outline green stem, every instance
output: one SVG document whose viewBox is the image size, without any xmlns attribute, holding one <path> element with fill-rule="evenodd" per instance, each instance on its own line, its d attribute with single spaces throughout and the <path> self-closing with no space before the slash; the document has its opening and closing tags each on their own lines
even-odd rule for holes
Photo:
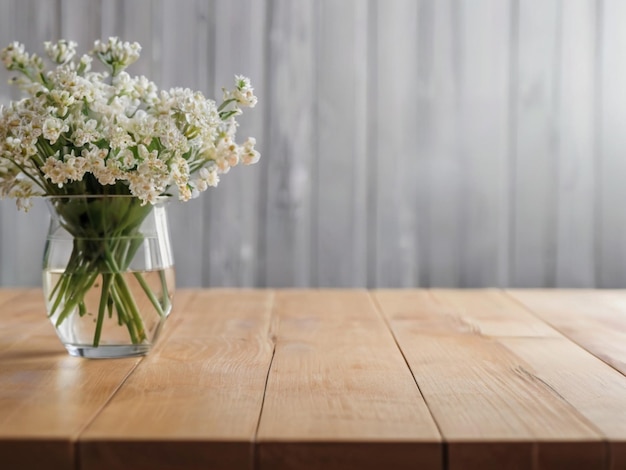
<svg viewBox="0 0 626 470">
<path fill-rule="evenodd" d="M 145 280 L 141 272 L 134 272 L 133 274 L 139 283 L 152 304 L 157 311 L 161 317 L 165 316 L 163 309 L 158 300 Z M 164 297 L 167 296 L 167 291 L 164 291 Z"/>
<path fill-rule="evenodd" d="M 106 260 L 112 271 L 115 278 L 115 284 L 116 292 L 121 305 L 124 305 L 126 312 L 130 315 L 127 319 L 127 324 L 134 323 L 139 340 L 133 339 L 133 343 L 136 344 L 145 338 L 145 333 L 143 321 L 137 307 L 132 294 L 129 289 L 126 282 L 123 277 L 116 261 L 109 250 L 105 250 L 105 254 Z M 118 305 L 118 315 L 121 313 Z"/>
<path fill-rule="evenodd" d="M 133 323 L 136 330 L 138 340 L 136 343 L 143 341 L 146 337 L 143 322 L 137 306 L 131 292 L 121 274 L 115 274 L 119 297 L 126 306 L 126 313 L 129 315 L 128 322 Z"/>
<path fill-rule="evenodd" d="M 167 310 L 169 310 L 170 306 L 169 287 L 167 283 L 167 279 L 166 277 L 165 270 L 160 270 L 159 273 L 161 284 L 162 294 L 164 303 Z"/>
<path fill-rule="evenodd" d="M 102 289 L 99 306 L 98 315 L 94 336 L 93 345 L 95 347 L 99 346 L 104 318 L 109 296 L 109 290 L 113 279 L 111 274 L 102 273 L 102 277 L 103 281 Z"/>
<path fill-rule="evenodd" d="M 98 272 L 93 273 L 83 283 L 81 288 L 77 289 L 69 298 L 66 302 L 62 311 L 59 315 L 55 324 L 56 327 L 58 328 L 69 314 L 76 308 L 79 302 L 83 301 L 84 297 L 87 292 L 92 286 L 98 275 Z M 68 296 L 64 292 L 60 292 L 58 296 L 67 297 Z"/>
<path fill-rule="evenodd" d="M 135 331 L 135 326 L 133 322 L 127 317 L 126 313 L 126 308 L 121 299 L 119 293 L 116 289 L 112 288 L 111 293 L 117 312 L 118 316 L 118 325 L 126 325 L 133 344 L 137 344 L 140 342 Z"/>
</svg>

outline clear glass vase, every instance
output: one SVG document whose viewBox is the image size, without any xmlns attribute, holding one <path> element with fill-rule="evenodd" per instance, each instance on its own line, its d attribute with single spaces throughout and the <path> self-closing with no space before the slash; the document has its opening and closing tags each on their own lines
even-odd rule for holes
<svg viewBox="0 0 626 470">
<path fill-rule="evenodd" d="M 48 315 L 60 339 L 71 355 L 92 358 L 126 357 L 147 354 L 155 343 L 165 321 L 171 310 L 175 283 L 174 265 L 169 235 L 167 212 L 167 198 L 162 198 L 156 203 L 142 205 L 138 198 L 131 196 L 61 196 L 46 198 L 51 217 L 43 258 L 43 287 Z"/>
</svg>

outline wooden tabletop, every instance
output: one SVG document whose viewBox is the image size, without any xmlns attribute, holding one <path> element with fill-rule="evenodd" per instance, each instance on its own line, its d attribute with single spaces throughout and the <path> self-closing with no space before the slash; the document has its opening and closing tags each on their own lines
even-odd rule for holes
<svg viewBox="0 0 626 470">
<path fill-rule="evenodd" d="M 0 469 L 177 469 L 503 469 L 626 469 L 626 291 L 384 290 L 178 290 L 174 309 L 158 346 L 148 357 L 111 360 L 87 360 L 68 356 L 48 323 L 40 290 L 0 289 Z"/>
</svg>

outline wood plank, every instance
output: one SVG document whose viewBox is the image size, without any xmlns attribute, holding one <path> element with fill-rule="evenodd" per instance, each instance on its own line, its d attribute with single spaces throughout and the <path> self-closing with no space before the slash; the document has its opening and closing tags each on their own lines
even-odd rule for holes
<svg viewBox="0 0 626 470">
<path fill-rule="evenodd" d="M 277 322 L 275 355 L 267 382 L 265 402 L 258 430 L 259 469 L 313 469 L 322 466 L 327 469 L 427 468 L 442 468 L 442 454 L 438 431 L 408 369 L 383 320 L 375 310 L 367 292 L 332 290 L 310 291 L 278 291 L 273 311 Z"/>
<path fill-rule="evenodd" d="M 529 364 L 505 347 L 499 338 L 514 337 L 521 318 L 524 314 L 529 325 L 518 333 L 521 337 L 550 340 L 556 336 L 547 328 L 539 328 L 517 305 L 500 294 L 488 293 L 485 299 L 477 301 L 477 292 L 415 291 L 396 291 L 384 290 L 373 294 L 389 323 L 447 445 L 447 458 L 450 469 L 461 468 L 553 468 L 557 464 L 574 468 L 582 462 L 592 468 L 600 468 L 606 459 L 603 437 L 591 423 L 557 393 L 540 381 L 528 379 Z M 501 325 L 485 328 L 499 317 Z"/>
<path fill-rule="evenodd" d="M 384 307 L 393 313 L 394 322 L 401 322 L 405 319 L 414 327 L 416 333 L 432 335 L 446 335 L 459 334 L 480 335 L 488 337 L 513 336 L 559 336 L 558 332 L 538 319 L 523 307 L 504 296 L 500 290 L 491 289 L 485 290 L 458 290 L 436 289 L 435 290 L 375 291 L 377 298 L 384 298 Z"/>
<path fill-rule="evenodd" d="M 0 333 L 0 436 L 0 461 L 5 468 L 42 468 L 75 470 L 74 442 L 80 432 L 94 417 L 140 360 L 135 358 L 112 361 L 90 361 L 69 356 L 59 341 L 46 316 L 41 291 L 32 290 L 12 298 L 0 306 L 10 320 L 3 318 Z M 8 337 L 4 334 L 19 331 L 15 337 Z"/>
<path fill-rule="evenodd" d="M 11 229 L 14 225 L 13 221 L 16 208 L 14 200 L 0 199 L 0 285 L 5 286 L 13 285 L 12 281 L 14 276 L 13 267 L 16 265 L 14 260 L 16 255 L 15 246 L 15 232 Z M 4 19 L 0 33 L 0 47 L 3 48 L 8 46 L 11 42 L 15 40 L 16 20 L 15 22 L 17 0 L 13 0 L 0 3 L 0 18 Z M 14 92 L 15 86 L 9 84 L 10 75 L 3 66 L 0 70 L 0 104 L 6 106 L 11 100 L 15 98 Z"/>
<path fill-rule="evenodd" d="M 459 135 L 462 158 L 458 160 L 460 165 L 461 207 L 461 269 L 458 287 L 502 286 L 508 283 L 510 190 L 509 128 L 507 124 L 509 116 L 510 16 L 511 3 L 498 0 L 481 0 L 469 3 L 460 2 L 455 5 L 458 22 L 458 33 L 456 57 L 459 77 Z"/>
<path fill-rule="evenodd" d="M 209 28 L 209 20 L 206 14 L 196 7 L 198 2 L 189 2 L 194 7 L 184 8 L 176 1 L 153 2 L 153 39 L 152 46 L 154 53 L 152 70 L 155 75 L 148 77 L 157 83 L 159 87 L 166 90 L 175 87 L 186 87 L 197 90 L 201 81 L 204 86 L 206 82 L 201 76 L 208 70 L 197 71 L 198 63 L 205 64 L 204 60 L 196 61 L 195 56 L 205 56 L 209 53 L 210 45 L 207 41 L 202 41 L 201 32 Z M 168 209 L 173 252 L 176 265 L 177 285 L 196 288 L 202 284 L 203 263 L 206 258 L 201 253 L 207 243 L 204 237 L 204 221 L 201 215 L 205 204 L 205 198 L 200 198 L 187 202 L 172 201 Z M 208 2 L 203 2 L 205 9 Z"/>
<path fill-rule="evenodd" d="M 158 64 L 158 53 L 160 42 L 155 40 L 155 32 L 159 30 L 154 24 L 155 17 L 154 12 L 157 3 L 152 0 L 133 0 L 132 2 L 118 1 L 101 2 L 101 15 L 100 19 L 102 32 L 101 40 L 115 35 L 124 41 L 140 43 L 142 47 L 140 59 L 127 70 L 130 75 L 143 75 L 152 80 L 156 80 L 154 67 Z M 161 38 L 159 33 L 156 38 Z"/>
<path fill-rule="evenodd" d="M 418 241 L 416 235 L 418 208 L 418 189 L 426 182 L 424 153 L 418 151 L 424 140 L 416 141 L 418 130 L 418 116 L 413 107 L 406 103 L 417 103 L 419 98 L 418 65 L 414 45 L 418 43 L 418 3 L 412 0 L 401 0 L 387 3 L 378 2 L 372 3 L 375 7 L 370 13 L 376 20 L 376 53 L 377 74 L 374 78 L 376 85 L 375 95 L 369 98 L 378 106 L 373 111 L 384 118 L 376 120 L 376 206 L 370 209 L 375 211 L 376 228 L 375 239 L 376 266 L 375 285 L 383 287 L 408 287 L 417 285 L 422 253 L 418 252 Z"/>
<path fill-rule="evenodd" d="M 179 324 L 163 344 L 146 359 L 81 436 L 79 443 L 81 467 L 88 470 L 149 468 L 154 470 L 183 468 L 192 469 L 250 468 L 253 460 L 253 441 L 261 409 L 265 382 L 273 351 L 270 330 L 271 291 L 206 290 L 189 292 L 194 296 L 184 307 Z"/>
<path fill-rule="evenodd" d="M 626 468 L 626 377 L 577 345 L 563 338 L 504 338 L 499 341 L 532 367 L 524 371 L 528 376 L 528 380 L 539 381 L 547 385 L 576 408 L 578 412 L 587 418 L 609 441 L 609 457 L 605 468 L 618 469 Z"/>
<path fill-rule="evenodd" d="M 456 0 L 437 0 L 426 3 L 431 11 L 426 10 L 420 17 L 427 21 L 420 33 L 428 38 L 420 42 L 420 47 L 427 51 L 430 46 L 430 60 L 418 61 L 420 69 L 420 85 L 424 88 L 419 97 L 423 107 L 419 126 L 426 141 L 422 143 L 429 158 L 427 166 L 428 177 L 426 182 L 427 194 L 425 198 L 428 205 L 427 215 L 418 220 L 418 230 L 426 230 L 422 235 L 422 243 L 427 243 L 427 247 L 422 254 L 424 269 L 420 269 L 420 276 L 424 279 L 420 286 L 454 287 L 459 285 L 461 274 L 461 252 L 464 229 L 461 217 L 463 180 L 465 176 L 462 171 L 464 154 L 460 139 L 461 117 L 459 110 L 462 86 L 462 77 L 460 73 L 459 54 L 462 39 L 459 24 L 460 9 Z"/>
<path fill-rule="evenodd" d="M 28 338 L 36 334 L 54 334 L 54 328 L 48 318 L 41 289 L 2 289 L 0 293 L 0 351 L 9 349 L 14 345 L 28 340 Z M 64 351 L 60 341 L 58 351 Z"/>
<path fill-rule="evenodd" d="M 551 325 L 567 337 L 624 374 L 626 374 L 626 295 L 625 291 L 569 290 L 512 290 L 507 293 L 520 302 L 536 315 Z"/>
<path fill-rule="evenodd" d="M 626 197 L 626 187 L 623 183 L 622 175 L 626 174 L 626 161 L 622 152 L 626 145 L 626 136 L 620 123 L 626 122 L 626 89 L 623 85 L 626 80 L 626 64 L 621 58 L 626 56 L 626 38 L 622 21 L 626 16 L 626 3 L 621 0 L 604 0 L 600 5 L 598 24 L 602 26 L 597 36 L 600 42 L 596 50 L 598 60 L 596 73 L 599 78 L 596 87 L 599 112 L 598 133 L 595 137 L 599 146 L 599 173 L 596 182 L 599 200 L 599 212 L 596 220 L 597 232 L 596 245 L 598 249 L 596 263 L 597 286 L 604 288 L 623 288 L 626 277 L 626 253 L 623 249 L 623 235 L 626 230 L 626 214 L 622 209 L 622 203 Z"/>
<path fill-rule="evenodd" d="M 318 148 L 315 164 L 316 179 L 323 188 L 315 192 L 313 230 L 312 285 L 334 287 L 364 286 L 367 281 L 367 244 L 368 240 L 367 221 L 367 175 L 368 165 L 366 115 L 368 108 L 366 75 L 368 62 L 367 47 L 367 2 L 339 2 L 324 0 L 317 3 L 317 49 L 316 60 L 322 72 L 317 74 L 318 103 L 316 119 Z M 346 88 L 346 83 L 351 83 L 349 93 Z"/>
<path fill-rule="evenodd" d="M 202 286 L 237 286 L 242 287 L 258 285 L 257 272 L 260 248 L 259 226 L 263 201 L 258 199 L 262 186 L 261 180 L 265 166 L 272 155 L 264 155 L 265 144 L 264 131 L 267 100 L 265 96 L 261 96 L 255 109 L 246 109 L 238 121 L 237 141 L 242 142 L 249 136 L 256 137 L 262 160 L 258 165 L 235 168 L 222 178 L 217 189 L 211 189 L 200 197 L 205 199 L 203 208 L 204 216 L 204 258 Z M 212 2 L 198 2 L 198 6 L 207 6 L 207 25 L 199 29 L 199 33 L 207 31 L 212 35 L 203 42 L 211 46 L 197 55 L 206 59 L 196 71 L 199 80 L 206 77 L 200 88 L 220 103 L 223 94 L 222 87 L 233 88 L 235 74 L 249 77 L 257 95 L 263 95 L 265 88 L 265 55 L 268 6 L 264 0 L 221 0 Z"/>
<path fill-rule="evenodd" d="M 267 121 L 263 151 L 268 157 L 263 165 L 264 170 L 261 201 L 265 206 L 261 220 L 262 254 L 260 267 L 260 282 L 262 286 L 282 287 L 287 286 L 309 286 L 311 279 L 311 198 L 316 184 L 311 169 L 315 157 L 316 139 L 314 131 L 314 120 L 316 104 L 315 75 L 315 45 L 314 2 L 309 0 L 296 3 L 284 0 L 271 1 L 268 16 L 266 70 L 272 72 L 265 84 L 266 115 Z"/>
<path fill-rule="evenodd" d="M 517 12 L 517 41 L 511 45 L 514 50 L 511 84 L 512 167 L 513 181 L 511 207 L 511 269 L 510 286 L 525 287 L 553 287 L 556 279 L 555 263 L 556 239 L 557 189 L 554 184 L 557 174 L 558 141 L 556 133 L 557 127 L 557 98 L 558 64 L 554 61 L 558 54 L 559 37 L 555 32 L 559 31 L 561 18 L 558 0 L 515 1 Z"/>
<path fill-rule="evenodd" d="M 45 203 L 39 199 L 34 199 L 32 209 L 27 213 L 17 210 L 15 202 L 12 198 L 1 203 L 0 214 L 1 239 L 0 246 L 0 284 L 8 286 L 41 286 L 41 264 L 44 242 L 48 226 L 48 213 Z M 24 44 L 28 52 L 45 56 L 43 41 L 54 40 L 59 37 L 60 29 L 57 19 L 58 2 L 43 2 L 36 0 L 26 0 L 13 2 L 4 2 L 3 8 L 7 8 L 10 3 L 15 3 L 13 15 L 7 10 L 6 20 L 2 26 L 0 49 L 6 47 L 10 42 L 18 41 Z M 0 83 L 8 88 L 7 103 L 9 97 L 15 101 L 27 96 L 16 86 L 7 84 L 10 77 L 20 75 L 15 72 L 9 72 L 2 66 L 0 70 Z M 92 44 L 81 44 L 86 50 Z"/>
<path fill-rule="evenodd" d="M 16 297 L 22 295 L 29 290 L 25 288 L 10 288 L 0 287 L 0 312 L 4 312 L 3 308 L 3 304 Z M 7 321 L 11 321 L 12 316 L 9 316 L 6 314 L 3 316 L 0 315 L 0 325 Z"/>
<path fill-rule="evenodd" d="M 595 287 L 595 250 L 596 220 L 594 200 L 595 193 L 596 151 L 594 140 L 596 109 L 595 105 L 594 58 L 596 51 L 596 3 L 585 0 L 571 0 L 561 6 L 561 14 L 558 96 L 558 175 L 554 183 L 557 188 L 558 211 L 556 215 L 557 224 L 556 287 Z"/>
<path fill-rule="evenodd" d="M 50 18 L 57 21 L 60 34 L 60 38 L 76 41 L 79 45 L 81 53 L 92 49 L 95 39 L 107 39 L 100 37 L 102 32 L 101 23 L 102 2 L 75 0 L 59 0 L 56 10 L 57 16 Z"/>
</svg>

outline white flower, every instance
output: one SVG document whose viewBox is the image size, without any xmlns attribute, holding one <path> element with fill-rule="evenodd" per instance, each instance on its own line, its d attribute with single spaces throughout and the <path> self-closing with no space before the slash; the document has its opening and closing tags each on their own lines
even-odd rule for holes
<svg viewBox="0 0 626 470">
<path fill-rule="evenodd" d="M 211 170 L 213 171 L 210 171 L 208 176 L 206 179 L 208 185 L 213 187 L 217 187 L 218 184 L 220 179 L 216 170 Z"/>
<path fill-rule="evenodd" d="M 100 134 L 97 129 L 97 121 L 94 119 L 90 119 L 82 122 L 80 121 L 75 121 L 75 132 L 71 135 L 75 145 L 81 147 L 88 143 L 97 141 L 103 137 Z"/>
<path fill-rule="evenodd" d="M 111 148 L 118 149 L 123 149 L 132 146 L 134 142 L 132 138 L 125 129 L 119 126 L 114 126 L 110 131 L 108 137 L 110 144 Z"/>
<path fill-rule="evenodd" d="M 251 86 L 249 78 L 239 75 L 235 76 L 236 83 L 236 87 L 233 92 L 233 96 L 240 105 L 245 106 L 252 108 L 257 104 L 257 98 L 254 94 L 253 89 Z"/>
<path fill-rule="evenodd" d="M 52 144 L 56 143 L 61 134 L 61 133 L 69 131 L 69 127 L 66 122 L 61 119 L 53 117 L 49 117 L 44 121 L 43 130 L 43 137 L 47 140 Z"/>
<path fill-rule="evenodd" d="M 126 148 L 120 151 L 116 156 L 116 160 L 118 163 L 118 167 L 124 170 L 130 170 L 136 166 L 137 161 L 133 153 L 130 149 Z"/>
<path fill-rule="evenodd" d="M 45 44 L 46 53 L 58 65 L 47 71 L 40 57 L 28 54 L 20 43 L 12 43 L 0 53 L 0 58 L 6 67 L 21 74 L 15 82 L 28 96 L 0 109 L 0 195 L 18 198 L 20 207 L 26 207 L 28 197 L 39 192 L 56 195 L 103 192 L 101 186 L 115 184 L 114 192 L 130 193 L 146 203 L 153 202 L 163 193 L 176 188 L 180 200 L 187 200 L 218 184 L 220 176 L 241 162 L 249 164 L 259 161 L 259 153 L 254 149 L 255 141 L 252 137 L 241 145 L 236 141 L 237 117 L 245 106 L 252 107 L 258 102 L 249 79 L 242 76 L 235 76 L 235 89 L 224 94 L 224 102 L 219 106 L 199 92 L 184 88 L 161 91 L 145 77 L 133 77 L 123 70 L 139 57 L 140 45 L 111 38 L 107 41 L 96 41 L 91 52 L 75 60 L 76 44 L 65 40 Z M 90 70 L 93 56 L 109 67 L 107 73 Z"/>
<path fill-rule="evenodd" d="M 114 76 L 120 72 L 138 59 L 141 51 L 141 47 L 137 42 L 132 43 L 119 41 L 117 37 L 110 37 L 107 43 L 97 40 L 94 45 L 94 51 L 98 56 L 102 62 L 111 66 L 113 71 Z"/>
<path fill-rule="evenodd" d="M 75 99 L 67 90 L 63 90 L 53 89 L 48 95 L 50 101 L 55 108 L 56 114 L 60 117 L 64 117 L 68 112 L 69 107 L 75 103 Z"/>
<path fill-rule="evenodd" d="M 253 164 L 258 162 L 260 158 L 260 153 L 254 149 L 256 143 L 256 139 L 250 136 L 244 143 L 241 155 L 241 159 L 244 165 L 248 165 Z"/>
<path fill-rule="evenodd" d="M 45 177 L 51 181 L 52 183 L 57 184 L 60 189 L 67 181 L 64 163 L 56 158 L 51 156 L 47 158 L 44 164 L 41 169 L 44 173 Z"/>
<path fill-rule="evenodd" d="M 3 63 L 7 69 L 13 69 L 17 67 L 25 67 L 28 63 L 30 59 L 28 54 L 25 51 L 24 45 L 17 42 L 12 42 L 9 46 L 2 50 L 0 57 Z"/>
<path fill-rule="evenodd" d="M 216 187 L 219 182 L 219 178 L 218 174 L 217 169 L 213 164 L 210 168 L 204 167 L 199 171 L 199 175 L 198 184 L 203 186 L 205 188 L 199 191 L 202 191 L 206 190 L 206 187 L 209 186 Z"/>
<path fill-rule="evenodd" d="M 69 61 L 75 55 L 77 43 L 73 41 L 67 41 L 62 39 L 54 44 L 48 41 L 44 42 L 45 49 L 47 54 L 50 59 L 59 64 L 63 64 Z"/>
</svg>

